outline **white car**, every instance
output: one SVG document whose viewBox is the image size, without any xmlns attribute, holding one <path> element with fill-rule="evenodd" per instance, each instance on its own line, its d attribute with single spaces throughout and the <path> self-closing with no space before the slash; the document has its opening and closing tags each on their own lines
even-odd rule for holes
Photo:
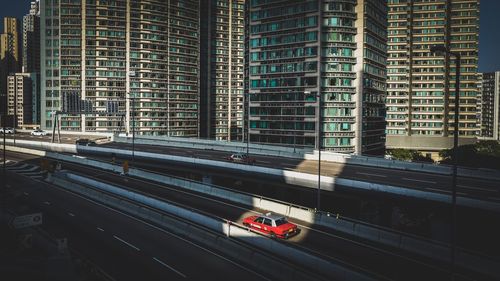
<svg viewBox="0 0 500 281">
<path fill-rule="evenodd" d="M 4 133 L 5 132 L 7 134 L 13 134 L 15 130 L 13 128 L 7 127 L 5 128 L 0 128 L 0 133 Z"/>
<path fill-rule="evenodd" d="M 43 130 L 39 129 L 36 129 L 32 131 L 31 134 L 31 135 L 36 136 L 46 136 L 47 134 L 47 132 Z"/>
</svg>

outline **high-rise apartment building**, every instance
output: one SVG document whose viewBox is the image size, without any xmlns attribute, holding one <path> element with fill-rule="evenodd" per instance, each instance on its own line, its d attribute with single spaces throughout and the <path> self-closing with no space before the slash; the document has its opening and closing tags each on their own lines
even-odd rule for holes
<svg viewBox="0 0 500 281">
<path fill-rule="evenodd" d="M 500 140 L 500 71 L 495 71 L 497 72 L 485 73 L 482 74 L 482 87 L 481 100 L 479 101 L 481 105 L 481 137 L 487 139 Z"/>
<path fill-rule="evenodd" d="M 320 139 L 321 149 L 346 153 L 381 154 L 385 151 L 385 92 L 387 45 L 387 5 L 385 0 L 334 1 L 320 0 L 306 1 L 255 0 L 247 2 L 247 49 L 245 71 L 245 90 L 250 96 L 249 116 L 250 138 L 252 143 L 271 143 L 300 147 L 317 147 Z"/>
<path fill-rule="evenodd" d="M 243 140 L 243 130 L 244 72 L 244 10 L 245 0 L 205 0 L 200 2 L 202 7 L 201 22 L 201 112 L 201 137 L 207 137 L 218 140 L 239 141 Z"/>
<path fill-rule="evenodd" d="M 40 112 L 41 108 L 40 101 L 41 96 L 40 91 L 40 35 L 40 2 L 38 0 L 31 3 L 29 13 L 23 17 L 22 50 L 22 72 L 28 74 L 31 78 L 33 88 L 33 92 L 31 96 L 32 100 L 32 124 L 40 124 L 41 120 Z"/>
<path fill-rule="evenodd" d="M 3 18 L 4 26 L 3 34 L 0 34 L 0 102 L 0 113 L 6 113 L 7 109 L 7 76 L 12 73 L 17 73 L 20 69 L 20 64 L 21 58 L 20 54 L 19 33 L 19 23 L 16 18 L 8 17 Z"/>
<path fill-rule="evenodd" d="M 7 105 L 8 107 L 7 114 L 15 116 L 15 127 L 20 127 L 28 124 L 32 124 L 33 118 L 33 105 L 32 101 L 33 87 L 31 78 L 29 73 L 16 73 L 15 74 L 9 75 L 7 79 L 7 86 L 8 90 L 7 93 L 8 101 Z"/>
<path fill-rule="evenodd" d="M 140 134 L 196 137 L 199 133 L 199 5 L 199 1 L 195 0 L 158 1 L 154 0 L 135 1 L 131 0 L 99 1 L 74 0 L 70 1 L 47 0 L 41 2 L 41 42 L 42 128 L 52 128 L 52 112 L 61 109 L 61 100 L 63 95 L 79 95 L 82 99 L 91 101 L 96 112 L 82 115 L 62 114 L 62 130 L 102 132 L 118 131 L 124 114 L 127 132 L 135 131 Z M 108 101 L 119 102 L 119 114 L 105 112 Z"/>
<path fill-rule="evenodd" d="M 29 13 L 23 17 L 23 28 L 22 41 L 23 45 L 22 50 L 22 71 L 26 73 L 35 72 L 40 72 L 40 21 L 39 0 L 30 3 L 31 5 Z"/>
<path fill-rule="evenodd" d="M 455 57 L 448 54 L 432 54 L 429 49 L 434 45 L 444 45 L 449 51 L 461 54 L 459 129 L 459 144 L 474 142 L 478 135 L 476 101 L 479 90 L 477 76 L 478 58 L 479 0 L 438 0 L 428 1 L 406 0 L 388 0 L 389 16 L 388 36 L 389 40 L 387 115 L 387 147 L 416 149 L 420 151 L 436 152 L 453 146 L 455 84 Z"/>
</svg>

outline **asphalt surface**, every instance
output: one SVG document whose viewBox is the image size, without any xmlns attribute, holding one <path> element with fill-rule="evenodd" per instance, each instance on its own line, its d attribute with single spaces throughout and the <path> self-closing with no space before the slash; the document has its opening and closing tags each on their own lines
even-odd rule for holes
<svg viewBox="0 0 500 281">
<path fill-rule="evenodd" d="M 223 257 L 221 255 L 192 242 L 120 212 L 41 182 L 7 172 L 7 178 L 2 180 L 8 188 L 22 193 L 27 203 L 40 209 L 44 215 L 44 227 L 57 226 L 59 237 L 63 234 L 68 238 L 69 246 L 75 248 L 81 253 L 97 264 L 106 272 L 117 280 L 265 280 L 256 272 L 245 269 L 245 266 Z"/>
<path fill-rule="evenodd" d="M 322 161 L 321 166 L 321 174 L 325 176 L 332 176 L 408 188 L 424 191 L 451 194 L 452 176 L 420 172 L 399 170 L 338 163 Z M 490 201 L 500 202 L 500 184 L 494 180 L 465 177 L 457 177 L 457 195 L 467 197 Z M 212 150 L 201 150 L 170 147 L 165 146 L 135 145 L 135 150 L 154 153 L 165 154 L 222 161 L 226 161 L 230 153 Z M 256 165 L 267 167 L 278 168 L 313 174 L 317 174 L 317 161 L 309 160 L 302 160 L 272 156 L 252 155 L 257 161 Z M 15 138 L 20 139 L 40 141 L 50 141 L 51 136 L 40 137 L 27 134 L 17 134 Z M 99 146 L 112 148 L 132 150 L 132 145 L 123 143 L 111 143 L 100 144 Z M 76 135 L 62 135 L 62 143 L 73 143 L 80 137 Z"/>
<path fill-rule="evenodd" d="M 375 248 L 375 245 L 338 236 L 330 231 L 322 229 L 312 229 L 303 222 L 294 221 L 301 225 L 302 233 L 285 242 L 336 262 L 340 261 L 349 265 L 356 269 L 363 269 L 392 280 L 419 280 L 437 278 L 442 280 L 448 277 L 447 265 L 434 262 L 430 263 L 428 260 L 413 256 L 407 253 L 399 253 L 393 249 Z M 189 207 L 240 223 L 243 218 L 261 210 L 248 210 L 242 206 L 237 205 L 211 198 L 202 197 L 196 194 L 182 192 L 176 189 L 141 180 L 120 176 L 91 168 L 67 163 L 63 163 L 65 169 L 76 171 L 81 174 L 111 184 L 118 185 L 156 197 L 171 200 Z M 38 159 L 27 160 L 23 162 L 37 164 Z M 19 154 L 12 154 L 14 158 L 24 158 Z M 136 242 L 138 239 L 126 237 Z M 463 273 L 470 276 L 468 271 Z"/>
</svg>

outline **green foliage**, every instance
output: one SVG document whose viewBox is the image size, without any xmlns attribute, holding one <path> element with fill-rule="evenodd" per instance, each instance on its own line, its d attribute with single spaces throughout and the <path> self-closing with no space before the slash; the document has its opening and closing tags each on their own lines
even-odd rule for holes
<svg viewBox="0 0 500 281">
<path fill-rule="evenodd" d="M 393 158 L 393 159 L 405 161 L 426 162 L 433 163 L 434 161 L 429 157 L 423 155 L 417 151 L 416 150 L 400 149 L 393 149 L 388 152 Z"/>
<path fill-rule="evenodd" d="M 474 167 L 479 168 L 483 168 L 500 169 L 500 143 L 496 141 L 481 141 L 475 144 L 459 146 L 457 150 L 458 154 L 458 164 L 462 166 Z M 440 156 L 444 159 L 440 163 L 453 164 L 454 149 L 448 149 L 440 152 Z"/>
</svg>

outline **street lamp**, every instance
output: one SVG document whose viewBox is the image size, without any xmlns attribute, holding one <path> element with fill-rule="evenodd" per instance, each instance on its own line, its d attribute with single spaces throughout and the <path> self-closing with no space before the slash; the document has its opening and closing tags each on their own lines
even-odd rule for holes
<svg viewBox="0 0 500 281">
<path fill-rule="evenodd" d="M 250 115 L 250 93 L 247 93 L 245 96 L 246 98 L 247 118 L 246 126 L 247 124 L 246 145 L 246 152 L 248 158 L 249 156 L 249 149 L 250 131 L 249 133 L 250 127 L 249 117 Z M 247 162 L 249 162 L 248 160 Z"/>
<path fill-rule="evenodd" d="M 317 209 L 319 212 L 320 208 L 320 204 L 321 184 L 321 151 L 322 147 L 321 122 L 321 102 L 322 100 L 321 93 L 317 92 L 318 102 L 318 181 L 317 202 Z"/>
<path fill-rule="evenodd" d="M 451 233 L 450 232 L 451 240 L 451 267 L 452 281 L 454 278 L 455 252 L 456 238 L 456 199 L 457 177 L 458 155 L 459 113 L 460 80 L 461 55 L 459 53 L 450 51 L 448 48 L 443 45 L 437 45 L 430 48 L 431 53 L 442 54 L 446 53 L 446 54 L 455 56 L 456 60 L 455 62 L 456 66 L 455 82 L 454 119 L 453 159 L 452 186 L 452 210 Z"/>
</svg>

